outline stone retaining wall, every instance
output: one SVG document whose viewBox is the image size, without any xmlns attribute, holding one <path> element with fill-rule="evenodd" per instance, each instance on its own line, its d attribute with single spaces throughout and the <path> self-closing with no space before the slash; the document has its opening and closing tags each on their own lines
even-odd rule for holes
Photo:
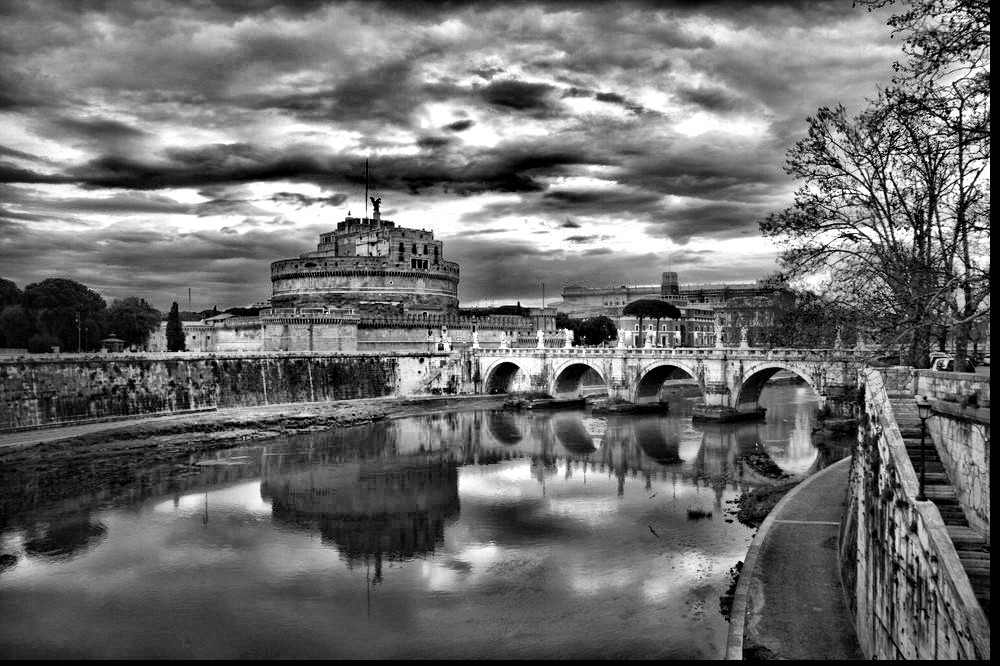
<svg viewBox="0 0 1000 666">
<path fill-rule="evenodd" d="M 231 354 L 179 353 L 72 355 L 43 355 L 0 360 L 0 430 L 12 430 L 131 415 L 169 413 L 200 409 L 421 394 L 451 390 L 460 385 L 462 371 L 458 359 L 447 354 L 358 354 L 276 353 Z"/>
<path fill-rule="evenodd" d="M 928 432 L 934 442 L 971 527 L 984 532 L 989 539 L 990 524 L 990 377 L 965 373 L 952 373 L 916 370 L 916 390 L 921 395 L 927 396 L 933 407 L 932 417 L 927 422 Z"/>
<path fill-rule="evenodd" d="M 973 591 L 937 508 L 929 501 L 917 501 L 918 481 L 901 436 L 882 376 L 876 369 L 862 371 L 865 393 L 865 411 L 859 430 L 859 443 L 853 457 L 847 507 L 840 542 L 843 581 L 851 596 L 859 641 L 866 656 L 872 659 L 989 659 L 989 625 Z"/>
</svg>

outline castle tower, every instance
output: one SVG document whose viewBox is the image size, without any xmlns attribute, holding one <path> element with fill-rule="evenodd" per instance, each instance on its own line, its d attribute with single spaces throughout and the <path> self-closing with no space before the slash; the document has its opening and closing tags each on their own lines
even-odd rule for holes
<svg viewBox="0 0 1000 666">
<path fill-rule="evenodd" d="M 433 232 L 395 226 L 394 222 L 380 218 L 379 200 L 373 199 L 374 209 L 373 218 L 346 217 L 334 231 L 321 234 L 316 251 L 302 254 L 298 258 L 275 261 L 270 265 L 273 294 L 271 301 L 274 308 L 297 308 L 326 307 L 351 308 L 360 314 L 384 315 L 403 314 L 454 314 L 458 308 L 459 265 L 443 259 L 443 243 L 434 239 Z"/>
</svg>

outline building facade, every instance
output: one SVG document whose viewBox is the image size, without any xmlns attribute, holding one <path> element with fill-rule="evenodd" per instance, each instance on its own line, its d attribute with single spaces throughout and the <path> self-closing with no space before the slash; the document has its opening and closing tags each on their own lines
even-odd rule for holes
<svg viewBox="0 0 1000 666">
<path fill-rule="evenodd" d="M 662 272 L 659 285 L 624 285 L 592 288 L 573 284 L 562 289 L 562 302 L 551 304 L 557 311 L 575 318 L 584 318 L 603 315 L 613 319 L 620 330 L 644 343 L 646 337 L 652 335 L 658 346 L 712 346 L 715 342 L 715 321 L 722 322 L 723 344 L 735 346 L 741 342 L 742 329 L 746 329 L 750 344 L 759 345 L 784 314 L 795 307 L 795 297 L 786 284 L 768 280 L 740 283 L 706 283 L 680 284 L 677 272 Z M 630 303 L 645 299 L 666 301 L 678 307 L 682 313 L 681 320 L 661 320 L 657 331 L 655 322 L 643 321 L 640 335 L 638 318 L 623 316 L 622 311 Z"/>
</svg>

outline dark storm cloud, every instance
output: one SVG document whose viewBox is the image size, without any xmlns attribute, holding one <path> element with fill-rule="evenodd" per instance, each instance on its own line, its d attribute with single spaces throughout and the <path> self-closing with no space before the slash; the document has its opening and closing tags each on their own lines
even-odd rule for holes
<svg viewBox="0 0 1000 666">
<path fill-rule="evenodd" d="M 120 193 L 110 196 L 104 196 L 92 198 L 77 197 L 54 199 L 36 199 L 32 204 L 44 210 L 53 210 L 68 213 L 108 213 L 139 214 L 143 213 L 188 214 L 194 212 L 194 207 L 163 196 L 143 193 Z"/>
<path fill-rule="evenodd" d="M 165 161 L 142 160 L 116 155 L 106 155 L 67 169 L 62 175 L 43 174 L 7 164 L 0 164 L 0 183 L 77 183 L 88 188 L 118 188 L 142 190 L 273 181 L 313 183 L 323 186 L 364 182 L 354 155 L 339 155 L 304 149 L 279 153 L 240 143 L 169 149 L 164 152 Z M 518 142 L 481 152 L 459 166 L 420 156 L 388 156 L 378 161 L 378 187 L 414 193 L 439 186 L 457 194 L 466 195 L 484 192 L 530 192 L 543 190 L 545 186 L 536 180 L 538 175 L 558 174 L 571 165 L 591 163 L 593 158 L 574 148 L 535 146 L 526 142 Z"/>
<path fill-rule="evenodd" d="M 733 238 L 743 236 L 756 236 L 758 232 L 758 220 L 762 218 L 770 208 L 765 204 L 751 204 L 731 202 L 718 202 L 693 201 L 668 208 L 660 220 L 646 227 L 646 232 L 651 236 L 669 238 L 678 244 L 685 244 L 694 237 L 709 238 Z"/>
<path fill-rule="evenodd" d="M 266 216 L 274 214 L 269 211 L 265 210 L 248 201 L 240 200 L 218 199 L 197 204 L 191 207 L 191 212 L 200 217 L 205 217 L 223 215 Z"/>
<path fill-rule="evenodd" d="M 516 80 L 499 80 L 482 87 L 480 93 L 483 99 L 492 106 L 519 111 L 542 113 L 550 113 L 555 109 L 552 97 L 555 87 L 548 84 L 534 83 Z"/>
<path fill-rule="evenodd" d="M 445 129 L 456 132 L 461 132 L 466 130 L 472 127 L 476 123 L 472 120 L 464 119 L 449 124 L 445 126 Z"/>
<path fill-rule="evenodd" d="M 618 93 L 604 92 L 595 93 L 595 98 L 597 101 L 619 105 L 635 113 L 640 113 L 645 110 L 642 105 L 631 102 L 626 98 Z"/>
<path fill-rule="evenodd" d="M 232 99 L 234 103 L 251 110 L 283 111 L 300 118 L 317 121 L 356 124 L 398 125 L 405 128 L 412 124 L 412 115 L 419 102 L 437 99 L 461 99 L 470 95 L 471 90 L 446 83 L 425 84 L 418 80 L 414 68 L 422 54 L 414 53 L 404 58 L 373 65 L 350 72 L 343 78 L 319 89 L 308 92 L 279 93 L 242 95 Z"/>
<path fill-rule="evenodd" d="M 0 146 L 0 156 L 4 156 L 22 159 L 32 161 L 46 161 L 39 157 L 39 156 L 17 150 L 1 145 Z"/>
<path fill-rule="evenodd" d="M 427 136 L 422 136 L 417 139 L 416 144 L 419 148 L 434 149 L 441 148 L 449 145 L 453 143 L 453 139 L 449 137 Z"/>
<path fill-rule="evenodd" d="M 294 192 L 278 192 L 271 196 L 271 200 L 275 202 L 289 204 L 299 208 L 316 205 L 325 206 L 339 206 L 345 202 L 348 196 L 342 194 L 338 194 L 326 197 L 316 197 Z"/>
<path fill-rule="evenodd" d="M 67 117 L 58 117 L 47 120 L 47 131 L 55 130 L 61 137 L 77 137 L 96 142 L 117 142 L 145 137 L 150 134 L 146 131 L 116 120 L 102 118 L 86 119 Z"/>
<path fill-rule="evenodd" d="M 680 86 L 676 92 L 680 100 L 693 104 L 709 111 L 722 112 L 729 112 L 739 110 L 748 111 L 751 104 L 744 98 L 719 87 L 704 86 L 696 87 Z"/>
<path fill-rule="evenodd" d="M 550 296 L 562 285 L 583 281 L 593 285 L 626 282 L 632 283 L 652 281 L 663 269 L 664 260 L 656 254 L 609 255 L 603 254 L 589 255 L 584 252 L 571 252 L 563 250 L 542 251 L 532 244 L 524 241 L 447 237 L 446 242 L 446 258 L 459 262 L 462 267 L 460 286 L 460 298 L 464 301 L 482 300 L 503 297 L 537 298 L 540 294 L 540 285 L 544 283 Z"/>
<path fill-rule="evenodd" d="M 566 242 L 575 243 L 587 243 L 602 239 L 606 239 L 608 237 L 596 235 L 572 235 L 574 236 L 569 236 L 564 239 Z"/>
<path fill-rule="evenodd" d="M 527 196 L 516 202 L 502 202 L 487 204 L 478 211 L 464 215 L 461 221 L 473 221 L 478 218 L 530 216 L 548 219 L 563 217 L 567 212 L 578 218 L 603 219 L 612 219 L 618 216 L 627 216 L 651 222 L 661 216 L 665 210 L 659 194 L 653 192 L 603 188 L 598 190 L 576 189 L 549 190 L 540 196 Z M 582 225 L 567 216 L 555 226 L 559 228 L 577 229 Z"/>
<path fill-rule="evenodd" d="M 62 176 L 44 174 L 28 169 L 21 168 L 6 162 L 0 162 L 0 183 L 33 183 L 37 184 L 46 183 L 59 183 L 72 182 L 72 180 Z"/>
<path fill-rule="evenodd" d="M 728 200 L 753 199 L 787 187 L 788 179 L 779 169 L 784 154 L 770 145 L 755 145 L 724 137 L 705 134 L 694 140 L 677 141 L 667 153 L 638 155 L 625 161 L 627 170 L 620 180 L 624 183 L 646 190 L 675 195 Z M 732 154 L 740 154 L 740 159 L 732 159 Z"/>
<path fill-rule="evenodd" d="M 609 255 L 614 253 L 612 250 L 608 248 L 596 248 L 588 250 L 584 252 L 585 257 L 586 256 Z"/>
</svg>

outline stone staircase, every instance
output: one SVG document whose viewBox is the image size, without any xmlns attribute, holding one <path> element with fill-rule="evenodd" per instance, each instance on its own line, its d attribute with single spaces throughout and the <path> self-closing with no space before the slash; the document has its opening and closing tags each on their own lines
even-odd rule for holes
<svg viewBox="0 0 1000 666">
<path fill-rule="evenodd" d="M 928 434 L 925 438 L 924 462 L 925 468 L 925 496 L 938 508 L 976 596 L 982 607 L 987 618 L 990 618 L 990 555 L 988 540 L 977 531 L 970 527 L 957 497 L 956 491 L 948 477 L 936 447 Z M 921 426 L 914 399 L 910 396 L 890 398 L 898 426 L 918 479 L 920 478 L 921 440 Z"/>
</svg>

